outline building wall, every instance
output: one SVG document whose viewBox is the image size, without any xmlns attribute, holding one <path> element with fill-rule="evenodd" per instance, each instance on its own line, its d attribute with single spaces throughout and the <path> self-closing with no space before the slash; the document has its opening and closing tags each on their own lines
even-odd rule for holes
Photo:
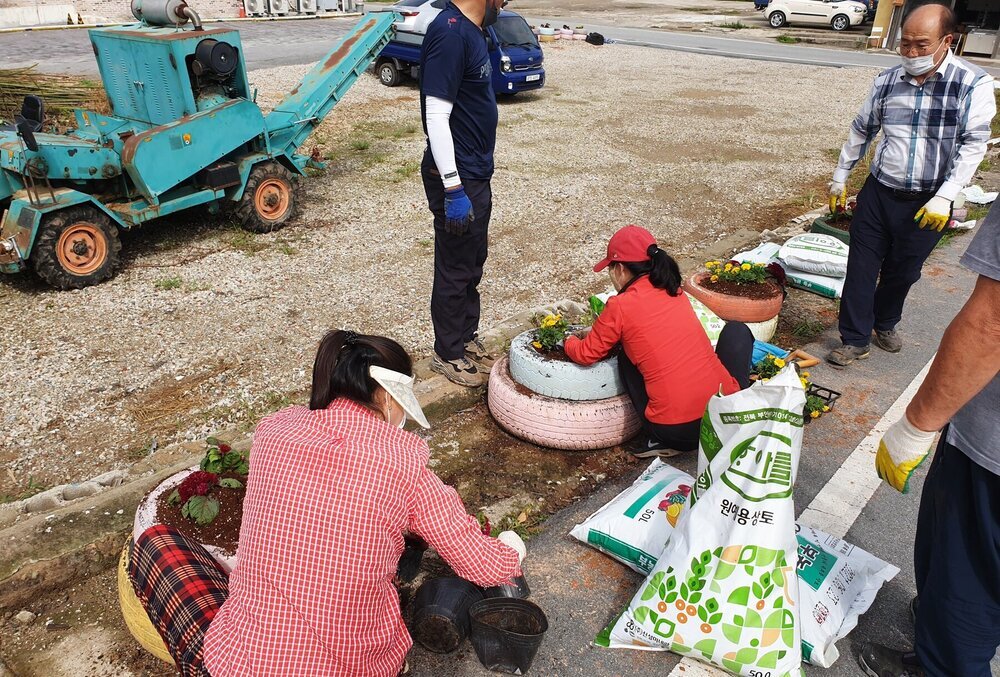
<svg viewBox="0 0 1000 677">
<path fill-rule="evenodd" d="M 129 0 L 0 0 L 0 27 L 65 24 L 67 12 L 76 23 L 78 16 L 86 23 L 99 23 L 129 21 L 134 20 L 130 11 Z M 242 5 L 242 0 L 192 0 L 191 5 L 204 19 L 217 18 L 230 18 L 238 16 Z"/>
</svg>

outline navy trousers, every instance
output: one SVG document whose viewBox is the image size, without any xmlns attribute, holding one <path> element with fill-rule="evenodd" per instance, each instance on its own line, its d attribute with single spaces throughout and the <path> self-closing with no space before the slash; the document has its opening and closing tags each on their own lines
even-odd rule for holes
<svg viewBox="0 0 1000 677">
<path fill-rule="evenodd" d="M 915 650 L 925 673 L 930 676 L 989 677 L 991 660 L 1000 644 L 1000 478 L 972 461 L 959 449 L 946 443 L 946 430 L 942 435 L 927 476 L 921 497 L 915 543 L 914 564 L 919 603 L 915 629 Z"/>
<path fill-rule="evenodd" d="M 685 423 L 667 425 L 650 422 L 644 414 L 649 401 L 644 379 L 640 371 L 628 358 L 623 349 L 618 355 L 619 372 L 626 390 L 642 423 L 644 433 L 648 436 L 650 441 L 678 451 L 691 451 L 698 448 L 701 423 L 701 418 Z M 716 354 L 720 361 L 742 388 L 749 387 L 754 338 L 749 328 L 742 322 L 728 322 L 723 329 L 716 344 Z"/>
<path fill-rule="evenodd" d="M 435 351 L 442 359 L 451 360 L 463 357 L 465 344 L 477 336 L 481 309 L 479 287 L 488 253 L 488 229 L 492 207 L 492 194 L 489 180 L 463 180 L 464 189 L 473 206 L 474 220 L 463 235 L 455 236 L 445 231 L 444 187 L 428 150 L 422 162 L 422 178 L 429 208 L 433 215 L 435 235 L 434 246 L 434 278 L 431 302 L 431 314 L 435 335 Z"/>
<path fill-rule="evenodd" d="M 842 343 L 862 347 L 869 345 L 872 331 L 893 330 L 901 319 L 904 303 L 910 287 L 920 278 L 922 265 L 940 240 L 942 233 L 928 229 L 919 229 L 913 217 L 933 194 L 903 196 L 884 186 L 870 175 L 859 195 L 850 230 L 851 237 L 847 273 L 840 305 L 839 326 Z"/>
</svg>

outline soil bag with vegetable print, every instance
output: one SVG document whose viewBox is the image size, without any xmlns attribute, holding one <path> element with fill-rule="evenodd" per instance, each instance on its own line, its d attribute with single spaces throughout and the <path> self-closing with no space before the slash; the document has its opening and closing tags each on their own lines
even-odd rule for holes
<svg viewBox="0 0 1000 677">
<path fill-rule="evenodd" d="M 702 420 L 698 475 L 684 520 L 680 520 L 659 560 L 624 612 L 594 639 L 597 646 L 671 651 L 717 665 L 745 677 L 780 677 L 801 673 L 798 583 L 796 576 L 797 546 L 792 492 L 801 448 L 805 394 L 796 372 L 789 366 L 772 378 L 732 395 L 712 397 Z"/>
</svg>

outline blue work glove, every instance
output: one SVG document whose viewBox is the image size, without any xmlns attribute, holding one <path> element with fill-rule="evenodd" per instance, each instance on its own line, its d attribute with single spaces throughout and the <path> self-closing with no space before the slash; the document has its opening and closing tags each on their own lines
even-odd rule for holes
<svg viewBox="0 0 1000 677">
<path fill-rule="evenodd" d="M 463 186 L 459 186 L 445 191 L 445 219 L 444 230 L 450 234 L 456 236 L 464 235 L 474 219 L 474 213 L 472 204 L 466 194 Z"/>
</svg>

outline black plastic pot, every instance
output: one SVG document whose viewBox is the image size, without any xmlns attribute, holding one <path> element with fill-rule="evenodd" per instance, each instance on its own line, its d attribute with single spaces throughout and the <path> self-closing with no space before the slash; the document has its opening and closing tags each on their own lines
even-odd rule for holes
<svg viewBox="0 0 1000 677">
<path fill-rule="evenodd" d="M 471 641 L 481 663 L 489 670 L 512 674 L 525 674 L 529 669 L 548 628 L 547 617 L 538 606 L 528 600 L 497 597 L 482 600 L 473 605 L 469 612 L 472 630 Z"/>
<path fill-rule="evenodd" d="M 811 383 L 806 393 L 807 396 L 816 396 L 823 400 L 832 412 L 832 410 L 837 399 L 841 398 L 841 393 L 819 385 Z M 804 412 L 804 422 L 807 424 L 813 419 Z"/>
<path fill-rule="evenodd" d="M 530 589 L 524 576 L 522 575 L 512 579 L 512 584 L 503 584 L 482 589 L 483 596 L 486 598 L 495 598 L 500 597 L 522 599 L 526 598 L 530 596 Z"/>
<path fill-rule="evenodd" d="M 397 568 L 397 578 L 404 583 L 409 583 L 414 579 L 419 571 L 423 555 L 428 545 L 420 538 L 413 536 L 404 536 L 405 547 L 404 551 L 399 560 Z"/>
<path fill-rule="evenodd" d="M 478 587 L 462 578 L 454 577 L 444 577 L 426 581 L 418 590 L 412 604 L 411 636 L 416 641 L 429 650 L 438 653 L 449 653 L 457 649 L 470 633 L 469 609 L 484 598 Z"/>
</svg>

